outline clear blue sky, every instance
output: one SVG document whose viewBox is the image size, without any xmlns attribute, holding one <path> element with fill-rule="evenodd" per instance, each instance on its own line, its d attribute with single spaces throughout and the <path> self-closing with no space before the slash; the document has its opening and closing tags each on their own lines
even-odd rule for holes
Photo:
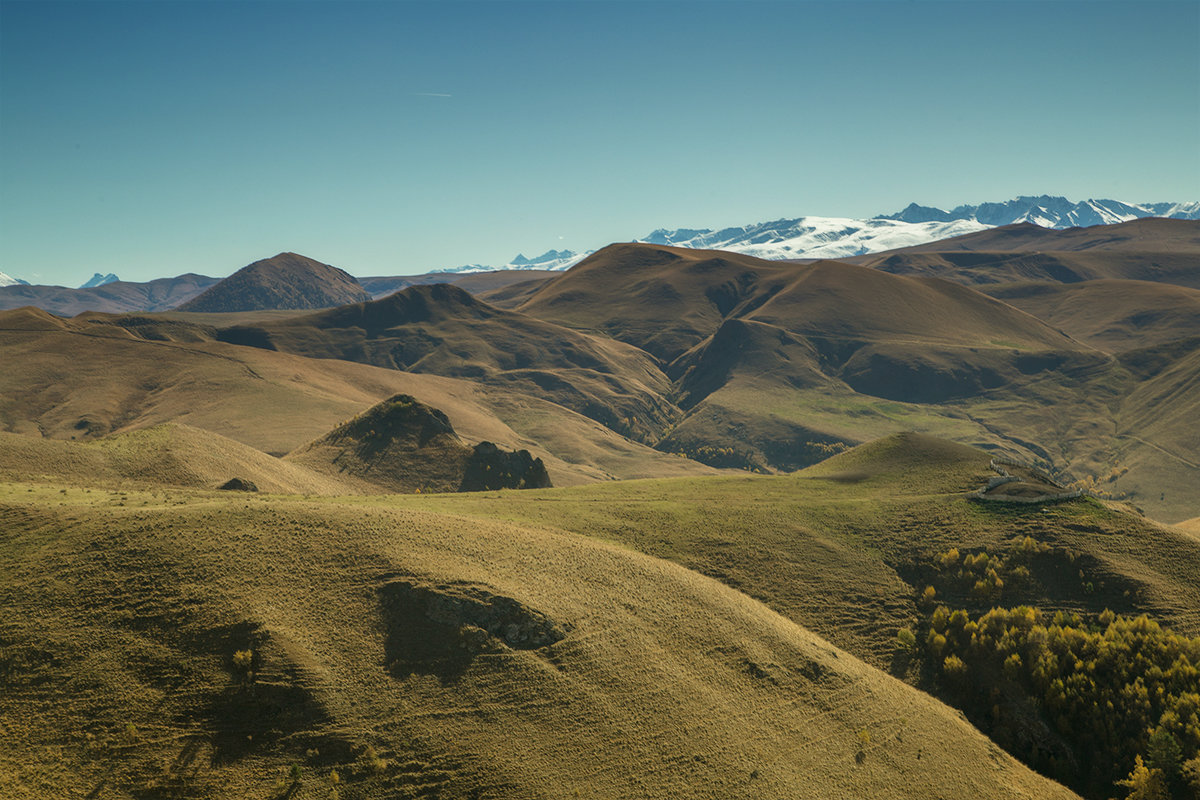
<svg viewBox="0 0 1200 800">
<path fill-rule="evenodd" d="M 32 281 L 76 285 L 98 270 L 136 281 L 193 271 L 218 276 L 283 250 L 298 251 L 360 275 L 407 274 L 468 263 L 496 264 L 551 248 L 588 249 L 664 227 L 717 227 L 799 215 L 868 216 L 895 211 L 912 201 L 943 207 L 1043 193 L 1142 201 L 1200 199 L 1200 3 L 1194 2 L 586 2 L 4 2 L 0 4 L 0 271 Z"/>
</svg>

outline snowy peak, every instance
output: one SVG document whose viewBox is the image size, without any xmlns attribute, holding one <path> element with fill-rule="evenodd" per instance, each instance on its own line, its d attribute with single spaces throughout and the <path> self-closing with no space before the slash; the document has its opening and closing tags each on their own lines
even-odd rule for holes
<svg viewBox="0 0 1200 800">
<path fill-rule="evenodd" d="M 691 229 L 657 230 L 638 242 L 695 248 L 727 250 L 766 259 L 793 259 L 797 258 L 832 259 L 883 251 L 976 232 L 989 226 L 971 220 L 911 222 L 886 219 L 861 220 L 847 218 L 801 217 L 715 231 Z"/>
<path fill-rule="evenodd" d="M 534 269 L 551 270 L 564 269 L 580 260 L 581 256 L 570 250 L 557 250 L 551 249 L 541 255 L 531 259 L 519 254 L 499 269 Z"/>
<path fill-rule="evenodd" d="M 1106 224 L 1113 224 L 1150 216 L 1186 219 L 1200 219 L 1200 202 L 1134 204 L 1108 199 L 1091 199 L 1075 203 L 1063 197 L 1043 195 L 1039 196 L 1020 196 L 1006 202 L 959 206 L 948 212 L 935 208 L 911 204 L 902 211 L 880 218 L 908 222 L 947 221 L 974 221 L 987 226 L 997 226 L 1026 222 L 1049 228 L 1085 227 Z"/>
<path fill-rule="evenodd" d="M 27 281 L 15 278 L 6 274 L 7 273 L 0 272 L 0 287 L 19 285 L 29 285 Z"/>
<path fill-rule="evenodd" d="M 92 288 L 119 281 L 119 277 L 111 272 L 106 275 L 102 275 L 97 272 L 88 280 L 78 288 L 83 289 Z"/>
<path fill-rule="evenodd" d="M 783 219 L 720 229 L 658 229 L 633 242 L 693 248 L 726 250 L 767 259 L 837 259 L 918 245 L 1009 224 L 1030 223 L 1046 228 L 1084 227 L 1113 224 L 1150 216 L 1200 220 L 1200 202 L 1133 204 L 1104 198 L 1073 202 L 1062 196 L 1020 196 L 1008 201 L 959 206 L 950 211 L 912 203 L 898 213 L 869 219 L 858 219 L 814 216 Z M 446 269 L 439 272 L 462 273 L 501 270 L 566 270 L 596 251 L 549 250 L 533 259 L 520 254 L 501 266 L 470 265 Z"/>
<path fill-rule="evenodd" d="M 580 253 L 568 250 L 555 250 L 551 249 L 541 255 L 534 258 L 527 258 L 523 254 L 519 254 L 505 264 L 496 267 L 476 264 L 467 265 L 439 270 L 437 272 L 458 274 L 502 270 L 550 270 L 559 271 L 567 269 L 595 251 Z"/>
</svg>

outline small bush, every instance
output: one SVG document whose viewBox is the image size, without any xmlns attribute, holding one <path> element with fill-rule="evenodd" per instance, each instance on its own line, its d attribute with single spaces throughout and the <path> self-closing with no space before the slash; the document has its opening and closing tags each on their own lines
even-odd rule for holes
<svg viewBox="0 0 1200 800">
<path fill-rule="evenodd" d="M 245 673 L 249 672 L 253 663 L 253 652 L 248 649 L 235 651 L 232 657 L 233 666 L 237 671 Z"/>
</svg>

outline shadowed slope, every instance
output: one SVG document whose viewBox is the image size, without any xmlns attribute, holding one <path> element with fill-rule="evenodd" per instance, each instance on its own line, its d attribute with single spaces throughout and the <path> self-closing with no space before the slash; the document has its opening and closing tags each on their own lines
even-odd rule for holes
<svg viewBox="0 0 1200 800">
<path fill-rule="evenodd" d="M 254 262 L 215 284 L 193 299 L 179 306 L 177 310 L 193 312 L 233 312 L 266 309 L 318 309 L 358 302 L 370 297 L 352 276 L 342 270 L 295 253 L 281 253 L 271 258 Z"/>
</svg>

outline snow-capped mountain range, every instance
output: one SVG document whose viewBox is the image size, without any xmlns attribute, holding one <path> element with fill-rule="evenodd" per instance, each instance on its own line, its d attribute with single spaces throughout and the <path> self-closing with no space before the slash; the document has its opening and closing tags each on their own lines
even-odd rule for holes
<svg viewBox="0 0 1200 800">
<path fill-rule="evenodd" d="M 83 289 L 92 288 L 119 281 L 118 276 L 112 273 L 106 275 L 102 275 L 97 272 L 87 281 L 78 288 Z"/>
<path fill-rule="evenodd" d="M 1038 197 L 1019 197 L 1003 203 L 989 203 L 959 206 L 949 212 L 936 208 L 911 204 L 902 211 L 882 218 L 915 223 L 972 220 L 990 226 L 1027 222 L 1050 228 L 1079 227 L 1118 223 L 1140 218 L 1153 217 L 1188 219 L 1200 219 L 1200 202 L 1132 204 L 1114 200 L 1088 200 L 1074 204 L 1065 198 L 1042 195 Z"/>
<path fill-rule="evenodd" d="M 12 277 L 0 271 L 0 287 L 19 285 L 30 285 L 26 281 Z"/>
<path fill-rule="evenodd" d="M 865 220 L 813 216 L 787 219 L 716 231 L 683 229 L 671 230 L 660 229 L 637 241 L 641 242 L 693 248 L 727 250 L 767 259 L 812 258 L 838 258 L 904 247 L 975 232 L 990 227 L 972 220 L 914 223 L 877 218 Z"/>
<path fill-rule="evenodd" d="M 959 206 L 949 211 L 914 203 L 898 213 L 865 219 L 808 216 L 720 229 L 659 229 L 632 241 L 685 247 L 726 250 L 768 259 L 817 258 L 843 258 L 916 245 L 1004 225 L 1026 222 L 1050 228 L 1112 224 L 1150 216 L 1200 220 L 1200 202 L 1134 204 L 1113 200 L 1090 200 L 1074 203 L 1064 197 L 1044 196 L 1021 196 L 1006 202 Z M 520 255 L 501 266 L 468 265 L 438 271 L 457 273 L 520 269 L 566 270 L 595 251 L 578 253 L 567 250 L 551 250 L 533 259 Z"/>
</svg>

